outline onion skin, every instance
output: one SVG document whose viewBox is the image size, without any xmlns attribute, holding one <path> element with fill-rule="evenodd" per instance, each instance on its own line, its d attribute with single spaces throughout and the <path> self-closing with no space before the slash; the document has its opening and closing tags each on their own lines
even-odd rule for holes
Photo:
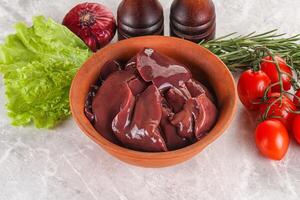
<svg viewBox="0 0 300 200">
<path fill-rule="evenodd" d="M 102 5 L 97 3 L 81 3 L 72 8 L 66 15 L 63 20 L 62 24 L 64 25 L 79 37 L 83 40 L 90 49 L 95 52 L 109 43 L 113 38 L 115 34 L 116 30 L 116 22 L 112 12 L 109 9 Z"/>
</svg>

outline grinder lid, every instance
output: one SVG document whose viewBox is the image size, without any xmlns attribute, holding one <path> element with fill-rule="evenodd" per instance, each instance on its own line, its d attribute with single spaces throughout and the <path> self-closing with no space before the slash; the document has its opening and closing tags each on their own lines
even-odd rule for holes
<svg viewBox="0 0 300 200">
<path fill-rule="evenodd" d="M 172 21 L 173 21 L 175 25 L 177 23 L 187 27 L 198 27 L 207 24 L 212 23 L 212 25 L 215 18 L 215 8 L 213 2 L 210 0 L 174 0 L 171 6 L 170 19 Z"/>
<path fill-rule="evenodd" d="M 163 18 L 163 9 L 161 5 L 158 0 L 123 0 L 120 4 L 118 8 L 117 17 L 118 24 L 124 25 L 124 26 L 133 28 L 134 29 L 143 29 L 151 27 L 156 25 L 160 23 Z"/>
</svg>

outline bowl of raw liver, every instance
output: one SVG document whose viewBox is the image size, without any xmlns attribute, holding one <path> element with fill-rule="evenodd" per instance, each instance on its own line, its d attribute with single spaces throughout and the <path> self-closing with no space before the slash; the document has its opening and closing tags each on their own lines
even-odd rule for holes
<svg viewBox="0 0 300 200">
<path fill-rule="evenodd" d="M 164 167 L 174 165 L 186 161 L 199 153 L 206 147 L 222 135 L 232 120 L 236 111 L 237 99 L 236 89 L 234 80 L 230 72 L 223 62 L 216 56 L 212 53 L 199 45 L 178 38 L 159 36 L 145 36 L 124 40 L 107 46 L 97 52 L 84 63 L 77 73 L 72 83 L 70 94 L 70 105 L 73 117 L 78 126 L 86 135 L 110 154 L 122 161 L 130 164 L 145 167 Z M 198 141 L 181 149 L 164 152 L 143 152 L 129 149 L 113 143 L 106 139 L 98 132 L 97 132 L 84 113 L 86 98 L 91 87 L 97 80 L 104 64 L 110 60 L 118 60 L 127 61 L 145 47 L 154 49 L 163 54 L 172 58 L 188 67 L 195 79 L 205 84 L 214 93 L 218 110 L 218 117 L 212 129 L 202 138 Z"/>
</svg>

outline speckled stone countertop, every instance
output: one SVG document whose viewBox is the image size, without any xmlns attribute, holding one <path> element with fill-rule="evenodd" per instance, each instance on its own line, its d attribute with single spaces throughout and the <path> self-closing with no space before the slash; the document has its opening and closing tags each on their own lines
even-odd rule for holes
<svg viewBox="0 0 300 200">
<path fill-rule="evenodd" d="M 71 118 L 54 130 L 39 130 L 32 127 L 12 127 L 6 114 L 3 82 L 0 77 L 0 200 L 94 200 L 98 199 L 113 200 L 132 200 L 149 199 L 154 200 L 178 199 L 197 200 L 201 199 L 210 200 L 216 199 L 221 200 L 263 200 L 300 199 L 300 146 L 292 142 L 285 159 L 279 162 L 271 161 L 262 157 L 257 151 L 253 138 L 253 134 L 256 121 L 239 105 L 235 119 L 224 135 L 191 160 L 174 167 L 159 169 L 145 169 L 127 165 L 115 159 L 106 153 L 82 133 Z M 289 34 L 300 33 L 300 0 L 214 0 L 217 10 L 217 32 L 219 36 L 232 32 L 247 33 L 254 31 L 263 31 L 277 28 L 281 31 Z M 0 0 L 0 41 L 3 41 L 4 36 L 13 31 L 12 26 L 17 21 L 25 21 L 30 23 L 32 16 L 40 14 L 51 17 L 60 22 L 67 11 L 79 1 L 73 0 L 56 1 L 36 0 Z M 97 0 L 110 8 L 115 14 L 119 0 Z M 171 0 L 161 0 L 167 17 L 168 17 Z M 168 18 L 165 23 L 168 34 Z"/>
</svg>

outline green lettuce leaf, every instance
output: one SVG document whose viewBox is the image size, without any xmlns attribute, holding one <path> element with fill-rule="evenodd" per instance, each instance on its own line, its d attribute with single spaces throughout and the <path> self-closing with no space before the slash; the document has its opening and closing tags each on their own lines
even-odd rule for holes
<svg viewBox="0 0 300 200">
<path fill-rule="evenodd" d="M 33 123 L 39 128 L 51 128 L 70 115 L 69 100 L 69 91 L 72 79 L 80 66 L 91 54 L 87 46 L 75 35 L 64 26 L 42 16 L 33 17 L 33 24 L 30 28 L 23 23 L 19 23 L 15 25 L 16 34 L 7 36 L 4 44 L 0 46 L 0 73 L 3 74 L 6 91 L 8 116 L 12 119 L 12 124 L 18 126 Z"/>
</svg>

